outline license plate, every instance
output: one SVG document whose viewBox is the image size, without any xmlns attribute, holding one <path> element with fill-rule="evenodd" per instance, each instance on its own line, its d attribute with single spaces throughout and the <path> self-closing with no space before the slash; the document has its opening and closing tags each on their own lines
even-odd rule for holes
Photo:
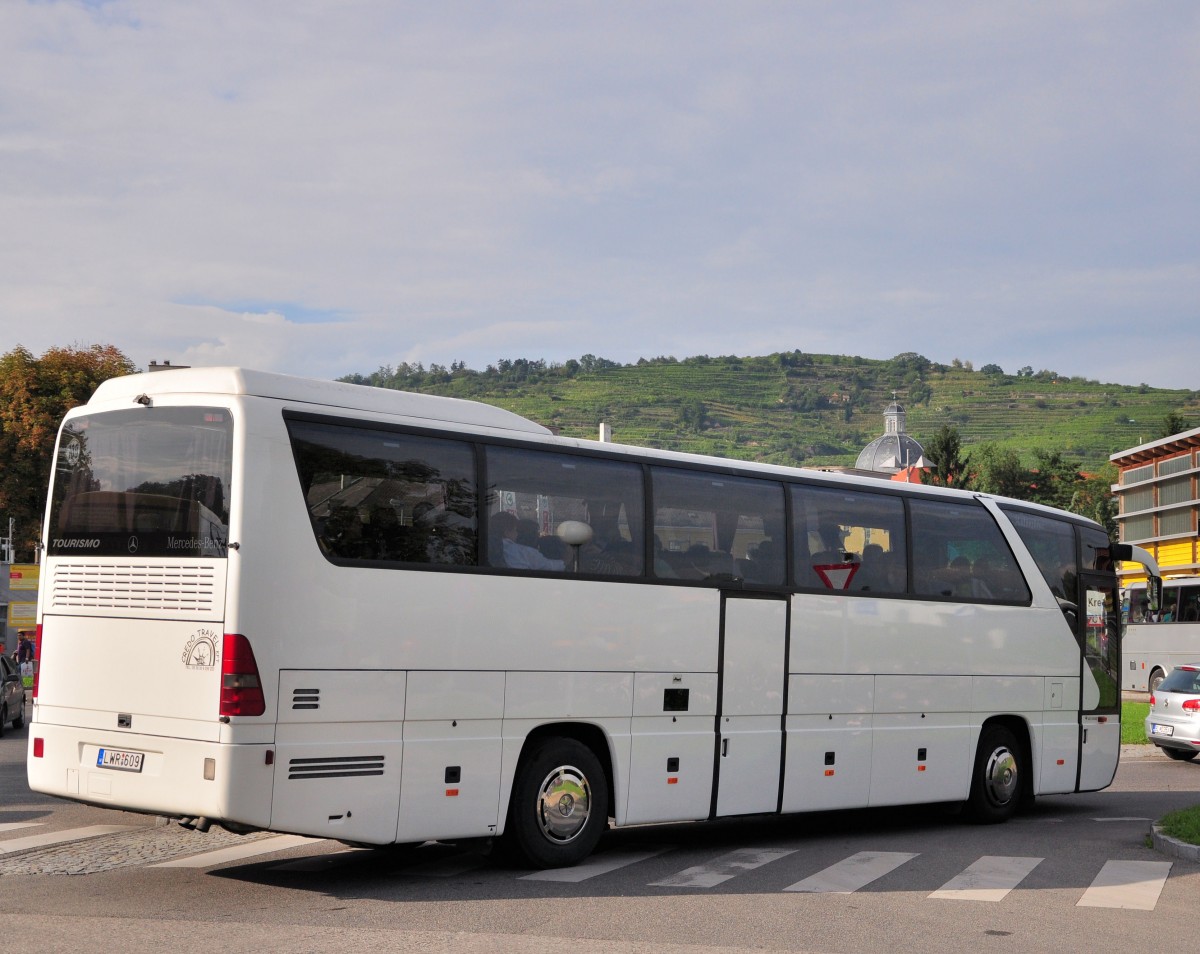
<svg viewBox="0 0 1200 954">
<path fill-rule="evenodd" d="M 102 748 L 98 751 L 97 767 L 130 772 L 142 772 L 144 753 Z"/>
<path fill-rule="evenodd" d="M 1169 725 L 1156 724 L 1152 724 L 1152 734 L 1168 736 L 1173 736 L 1173 726 Z"/>
</svg>

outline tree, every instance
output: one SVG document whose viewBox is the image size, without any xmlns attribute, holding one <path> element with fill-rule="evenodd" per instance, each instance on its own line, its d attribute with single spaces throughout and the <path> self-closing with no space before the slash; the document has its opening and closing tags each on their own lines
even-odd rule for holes
<svg viewBox="0 0 1200 954">
<path fill-rule="evenodd" d="M 1092 519 L 1104 526 L 1112 540 L 1117 540 L 1117 504 L 1111 490 L 1112 485 L 1118 481 L 1118 468 L 1111 463 L 1106 463 L 1099 473 L 1087 477 L 1077 484 L 1068 508 L 1073 512 Z"/>
<path fill-rule="evenodd" d="M 120 351 L 112 345 L 94 345 L 89 347 L 51 348 L 39 359 L 20 345 L 0 358 L 0 518 L 15 520 L 14 544 L 17 560 L 32 561 L 39 541 L 57 428 L 66 411 L 87 401 L 100 383 L 109 378 L 136 372 L 138 368 Z"/>
<path fill-rule="evenodd" d="M 1030 474 L 1022 465 L 1019 456 L 1014 450 L 1002 448 L 992 441 L 978 446 L 971 454 L 970 461 L 974 474 L 972 488 L 981 492 L 1023 499 L 1028 493 L 1030 482 Z"/>
<path fill-rule="evenodd" d="M 1024 499 L 1062 509 L 1068 509 L 1078 487 L 1084 479 L 1075 466 L 1064 460 L 1058 451 L 1048 452 L 1044 450 L 1034 451 L 1035 460 L 1029 492 Z"/>
<path fill-rule="evenodd" d="M 705 428 L 708 422 L 707 409 L 703 402 L 696 400 L 689 400 L 682 406 L 680 413 L 680 422 L 686 427 L 693 431 L 699 432 Z"/>
<path fill-rule="evenodd" d="M 1187 429 L 1186 423 L 1180 414 L 1174 411 L 1170 411 L 1164 419 L 1155 439 L 1161 439 L 1170 437 L 1180 433 Z"/>
<path fill-rule="evenodd" d="M 947 487 L 963 488 L 969 485 L 970 477 L 966 461 L 961 454 L 961 440 L 956 427 L 944 424 L 926 447 L 926 456 L 932 463 L 932 468 L 922 473 L 922 482 Z"/>
</svg>

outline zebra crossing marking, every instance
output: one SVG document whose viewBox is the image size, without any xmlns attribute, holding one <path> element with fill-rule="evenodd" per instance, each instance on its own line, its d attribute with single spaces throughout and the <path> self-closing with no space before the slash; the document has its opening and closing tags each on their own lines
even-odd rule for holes
<svg viewBox="0 0 1200 954">
<path fill-rule="evenodd" d="M 930 893 L 929 898 L 999 902 L 1039 865 L 1044 858 L 1025 857 L 983 856 L 936 891 Z"/>
<path fill-rule="evenodd" d="M 1075 906 L 1150 911 L 1156 907 L 1173 867 L 1173 862 L 1107 860 Z M 321 842 L 330 847 L 325 853 L 278 862 L 272 869 L 317 872 L 350 863 L 371 849 L 345 847 L 326 839 L 291 835 L 279 835 L 157 863 L 144 867 L 202 869 Z M 1006 898 L 1045 859 L 1033 857 L 983 855 L 925 898 L 998 902 Z M 849 894 L 862 889 L 920 855 L 907 852 L 861 851 L 780 890 L 785 892 Z M 737 849 L 648 884 L 655 887 L 708 889 L 795 853 L 797 849 L 755 848 Z M 621 850 L 603 853 L 575 867 L 531 872 L 515 876 L 520 880 L 570 884 L 586 881 L 637 864 L 676 849 L 677 845 L 648 846 L 641 850 Z M 51 848 L 104 835 L 140 830 L 143 826 L 97 825 L 79 828 L 46 832 L 0 841 L 0 855 L 47 847 Z M 452 878 L 485 866 L 486 858 L 476 853 L 455 851 L 399 869 L 402 874 L 421 877 Z M 42 827 L 40 822 L 0 823 L 0 832 Z"/>
<path fill-rule="evenodd" d="M 795 849 L 770 849 L 749 848 L 732 851 L 715 859 L 710 864 L 693 866 L 660 881 L 651 882 L 649 886 L 670 887 L 694 887 L 707 888 L 716 886 L 742 873 L 762 866 L 794 853 Z"/>
<path fill-rule="evenodd" d="M 282 835 L 175 859 L 150 865 L 151 868 L 203 868 L 285 850 L 301 845 L 322 841 L 326 839 L 292 835 Z"/>
<path fill-rule="evenodd" d="M 1172 867 L 1172 862 L 1108 860 L 1075 906 L 1150 910 L 1154 909 Z"/>
<path fill-rule="evenodd" d="M 40 827 L 45 823 L 35 822 L 9 822 L 5 823 L 0 823 L 0 832 L 14 831 L 32 827 Z"/>
<path fill-rule="evenodd" d="M 919 853 L 863 851 L 849 857 L 783 889 L 787 892 L 816 893 L 852 893 L 917 857 Z"/>
<path fill-rule="evenodd" d="M 97 825 L 79 828 L 47 832 L 4 841 L 0 841 L 0 855 L 32 848 L 46 847 L 73 841 L 81 840 L 118 832 L 135 830 L 143 826 L 117 825 Z"/>
<path fill-rule="evenodd" d="M 589 879 L 649 859 L 673 849 L 671 845 L 637 852 L 627 852 L 615 851 L 596 856 L 593 860 L 570 868 L 549 869 L 537 871 L 521 876 L 520 880 L 570 883 L 578 883 Z"/>
</svg>

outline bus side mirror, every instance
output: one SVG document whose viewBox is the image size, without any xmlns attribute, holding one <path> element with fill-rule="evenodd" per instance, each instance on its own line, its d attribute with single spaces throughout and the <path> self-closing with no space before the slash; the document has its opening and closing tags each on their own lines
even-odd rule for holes
<svg viewBox="0 0 1200 954">
<path fill-rule="evenodd" d="M 1163 582 L 1161 577 L 1150 575 L 1147 579 L 1146 589 L 1147 607 L 1151 612 L 1157 612 L 1160 608 L 1162 604 Z"/>
</svg>

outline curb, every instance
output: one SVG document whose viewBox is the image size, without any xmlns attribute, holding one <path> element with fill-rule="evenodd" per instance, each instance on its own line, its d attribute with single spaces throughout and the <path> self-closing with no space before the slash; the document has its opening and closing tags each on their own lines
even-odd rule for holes
<svg viewBox="0 0 1200 954">
<path fill-rule="evenodd" d="M 1193 862 L 1200 862 L 1200 845 L 1186 843 L 1167 835 L 1163 834 L 1161 826 L 1152 823 L 1151 828 L 1152 845 L 1154 849 L 1177 858 Z"/>
</svg>

